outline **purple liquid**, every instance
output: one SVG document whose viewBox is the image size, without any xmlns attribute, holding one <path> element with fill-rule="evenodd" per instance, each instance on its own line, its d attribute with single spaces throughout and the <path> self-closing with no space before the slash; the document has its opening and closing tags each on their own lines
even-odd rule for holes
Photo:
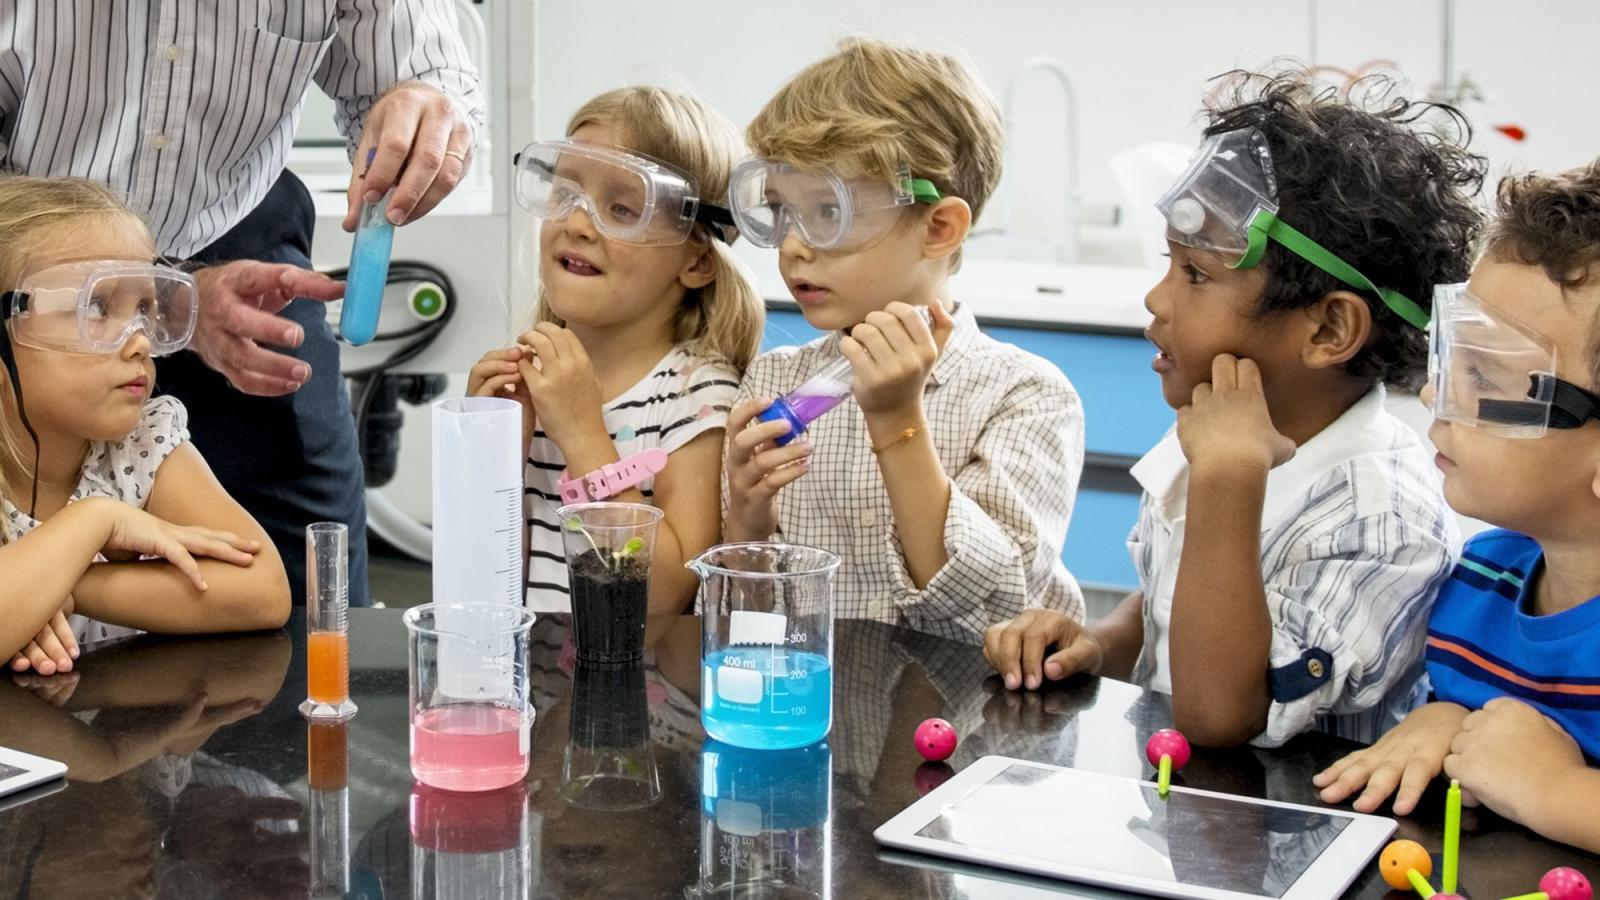
<svg viewBox="0 0 1600 900">
<path fill-rule="evenodd" d="M 847 397 L 848 393 L 831 395 L 825 394 L 802 394 L 797 391 L 784 399 L 796 417 L 808 424 L 834 408 Z"/>
</svg>

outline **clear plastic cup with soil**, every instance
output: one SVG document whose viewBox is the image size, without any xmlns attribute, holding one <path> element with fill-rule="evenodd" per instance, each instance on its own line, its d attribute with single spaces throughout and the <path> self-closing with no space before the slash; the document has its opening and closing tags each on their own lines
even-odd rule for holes
<svg viewBox="0 0 1600 900">
<path fill-rule="evenodd" d="M 575 651 L 579 661 L 599 666 L 636 664 L 643 656 L 645 623 L 648 606 L 649 572 L 656 530 L 663 513 L 649 505 L 599 502 L 562 507 L 560 511 L 568 570 Z"/>
</svg>

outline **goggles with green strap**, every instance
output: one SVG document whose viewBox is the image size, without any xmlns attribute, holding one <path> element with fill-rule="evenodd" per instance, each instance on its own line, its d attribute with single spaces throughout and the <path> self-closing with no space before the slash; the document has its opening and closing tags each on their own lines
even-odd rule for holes
<svg viewBox="0 0 1600 900">
<path fill-rule="evenodd" d="M 1268 143 L 1259 131 L 1248 128 L 1212 135 L 1197 149 L 1181 179 L 1156 203 L 1168 222 L 1168 238 L 1175 243 L 1222 255 L 1232 268 L 1252 268 L 1261 263 L 1269 238 L 1348 286 L 1375 293 L 1387 307 L 1420 330 L 1428 329 L 1429 313 L 1398 291 L 1378 286 L 1357 269 L 1278 217 L 1277 190 Z"/>
<path fill-rule="evenodd" d="M 730 181 L 729 202 L 740 233 L 759 247 L 777 248 L 791 231 L 809 247 L 827 250 L 847 250 L 860 247 L 887 232 L 903 210 L 917 203 L 931 204 L 941 200 L 941 194 L 931 181 L 914 177 L 905 169 L 894 178 L 845 178 L 829 170 L 809 171 L 781 162 L 752 157 L 735 168 Z"/>
</svg>

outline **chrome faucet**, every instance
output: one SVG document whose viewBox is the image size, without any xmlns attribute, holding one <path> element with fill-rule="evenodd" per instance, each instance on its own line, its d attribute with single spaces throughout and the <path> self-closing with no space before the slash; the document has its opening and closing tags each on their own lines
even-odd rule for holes
<svg viewBox="0 0 1600 900">
<path fill-rule="evenodd" d="M 1002 115 L 1005 138 L 1005 170 L 1011 171 L 1014 155 L 1016 117 L 1014 111 L 1016 88 L 1022 77 L 1032 70 L 1039 69 L 1053 74 L 1060 83 L 1065 98 L 1065 151 L 1067 158 L 1066 232 L 1064 240 L 1056 247 L 1059 261 L 1075 261 L 1079 255 L 1081 189 L 1077 123 L 1077 106 L 1075 92 L 1065 68 L 1057 59 L 1046 55 L 1038 55 L 1024 59 L 1008 80 L 1003 100 Z M 1003 218 L 1002 233 L 1011 233 L 1013 224 L 1013 197 L 1018 183 L 1013 172 L 1002 205 Z"/>
</svg>

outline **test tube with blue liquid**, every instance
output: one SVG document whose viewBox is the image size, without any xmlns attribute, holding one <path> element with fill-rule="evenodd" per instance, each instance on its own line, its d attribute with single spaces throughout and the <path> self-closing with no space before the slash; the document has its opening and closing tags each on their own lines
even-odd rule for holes
<svg viewBox="0 0 1600 900">
<path fill-rule="evenodd" d="M 375 339 L 386 285 L 395 226 L 386 218 L 386 208 L 392 194 L 392 190 L 376 201 L 364 202 L 359 215 L 346 282 L 346 288 L 340 319 L 340 336 L 351 345 L 363 345 Z M 377 148 L 368 150 L 366 165 L 370 168 Z"/>
</svg>

